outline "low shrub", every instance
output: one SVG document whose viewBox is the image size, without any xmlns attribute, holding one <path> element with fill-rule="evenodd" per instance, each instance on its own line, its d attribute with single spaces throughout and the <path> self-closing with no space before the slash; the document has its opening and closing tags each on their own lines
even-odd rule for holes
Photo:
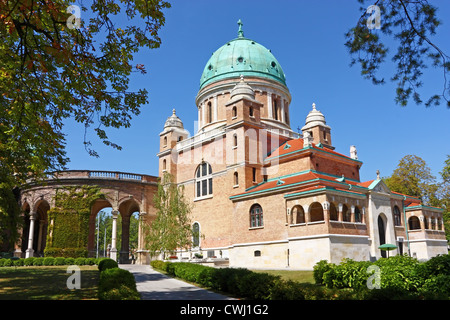
<svg viewBox="0 0 450 320">
<path fill-rule="evenodd" d="M 99 299 L 102 300 L 140 300 L 140 295 L 136 288 L 136 282 L 134 277 L 132 273 L 127 270 L 121 269 L 117 267 L 115 268 L 108 268 L 102 271 L 101 271 L 98 291 Z"/>
<path fill-rule="evenodd" d="M 0 261 L 4 261 L 3 262 L 2 266 L 5 267 L 10 267 L 14 265 L 14 264 L 13 260 L 12 260 L 8 258 L 3 258 L 5 259 L 0 259 Z"/>
<path fill-rule="evenodd" d="M 43 261 L 43 265 L 46 266 L 53 266 L 55 261 L 55 258 L 51 257 L 45 257 Z"/>
<path fill-rule="evenodd" d="M 13 261 L 15 267 L 16 266 L 23 266 L 24 264 L 24 259 L 17 259 Z"/>
<path fill-rule="evenodd" d="M 332 268 L 333 268 L 334 264 L 328 263 L 328 261 L 326 260 L 321 260 L 314 265 L 313 270 L 313 276 L 316 284 L 324 284 L 323 281 L 323 277 L 324 273 L 328 271 Z"/>
<path fill-rule="evenodd" d="M 75 259 L 70 257 L 69 258 L 65 258 L 64 266 L 65 265 L 74 265 L 75 263 Z"/>
<path fill-rule="evenodd" d="M 54 265 L 57 266 L 65 265 L 66 261 L 67 260 L 63 257 L 56 257 L 54 261 Z"/>
<path fill-rule="evenodd" d="M 74 262 L 74 264 L 79 266 L 86 265 L 86 258 L 78 257 L 80 258 L 76 258 Z"/>
<path fill-rule="evenodd" d="M 25 258 L 24 261 L 24 266 L 32 266 L 34 262 L 35 258 L 33 257 L 28 257 L 30 258 Z"/>
<path fill-rule="evenodd" d="M 107 269 L 116 268 L 118 267 L 118 263 L 114 260 L 109 258 L 104 258 L 99 261 L 98 268 L 100 271 L 104 271 Z"/>
<path fill-rule="evenodd" d="M 33 262 L 33 266 L 43 266 L 44 258 L 42 257 L 37 257 L 35 258 L 34 258 Z"/>
</svg>

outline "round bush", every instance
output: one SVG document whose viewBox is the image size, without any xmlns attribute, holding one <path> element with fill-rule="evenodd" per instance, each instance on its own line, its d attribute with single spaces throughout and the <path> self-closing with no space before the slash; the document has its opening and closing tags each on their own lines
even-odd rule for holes
<svg viewBox="0 0 450 320">
<path fill-rule="evenodd" d="M 98 265 L 98 269 L 101 271 L 105 271 L 105 270 L 114 268 L 118 268 L 118 265 L 116 261 L 112 259 L 107 258 L 101 260 Z"/>
<path fill-rule="evenodd" d="M 32 266 L 34 262 L 35 258 L 33 257 L 28 257 L 30 258 L 25 258 L 24 261 L 24 266 Z"/>
<path fill-rule="evenodd" d="M 98 290 L 99 300 L 139 300 L 140 296 L 136 288 L 136 282 L 132 273 L 127 270 L 121 269 L 116 267 L 107 269 L 101 272 Z"/>
<path fill-rule="evenodd" d="M 43 264 L 44 258 L 40 257 L 36 257 L 33 262 L 33 266 L 42 266 Z"/>
<path fill-rule="evenodd" d="M 13 260 L 9 259 L 0 259 L 5 261 L 3 261 L 3 266 L 6 267 L 14 266 L 13 265 Z"/>
<path fill-rule="evenodd" d="M 72 258 L 68 257 L 70 258 L 65 258 L 65 265 L 73 265 L 75 264 L 75 260 L 76 259 Z"/>
<path fill-rule="evenodd" d="M 55 261 L 55 258 L 51 257 L 45 257 L 43 261 L 43 265 L 46 266 L 53 266 Z"/>
<path fill-rule="evenodd" d="M 78 257 L 80 258 L 76 258 L 75 260 L 75 264 L 79 266 L 84 265 L 86 265 L 86 258 Z"/>
<path fill-rule="evenodd" d="M 14 260 L 14 266 L 23 266 L 24 264 L 24 259 L 16 259 L 18 260 Z"/>
</svg>

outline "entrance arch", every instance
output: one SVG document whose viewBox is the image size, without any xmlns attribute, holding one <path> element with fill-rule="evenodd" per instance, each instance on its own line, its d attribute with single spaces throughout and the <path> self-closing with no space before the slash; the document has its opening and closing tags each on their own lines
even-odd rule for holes
<svg viewBox="0 0 450 320">
<path fill-rule="evenodd" d="M 379 246 L 380 246 L 386 243 L 386 221 L 385 223 L 386 218 L 385 218 L 384 214 L 381 213 L 378 217 L 377 226 L 378 224 L 379 242 Z M 386 251 L 382 250 L 381 251 L 381 256 L 384 258 L 386 258 Z"/>
</svg>

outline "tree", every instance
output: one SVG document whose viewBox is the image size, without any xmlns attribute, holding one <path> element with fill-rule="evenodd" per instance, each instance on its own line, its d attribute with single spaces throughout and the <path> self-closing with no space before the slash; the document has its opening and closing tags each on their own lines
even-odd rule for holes
<svg viewBox="0 0 450 320">
<path fill-rule="evenodd" d="M 426 205 L 437 205 L 437 193 L 438 185 L 436 184 L 435 177 L 431 174 L 431 170 L 423 159 L 415 155 L 405 155 L 399 162 L 396 168 L 391 176 L 387 178 L 384 178 L 386 185 L 393 191 L 420 198 Z"/>
<path fill-rule="evenodd" d="M 157 34 L 165 21 L 163 10 L 171 6 L 163 0 L 140 0 L 128 1 L 100 0 L 88 1 L 89 7 L 80 1 L 77 6 L 71 6 L 71 1 L 63 0 L 43 1 L 18 0 L 0 2 L 0 177 L 15 175 L 18 185 L 31 175 L 38 177 L 45 171 L 65 169 L 68 159 L 65 151 L 64 120 L 70 118 L 85 126 L 85 149 L 93 156 L 98 156 L 87 136 L 91 129 L 103 143 L 118 149 L 122 148 L 108 139 L 106 128 L 129 127 L 131 118 L 140 113 L 140 107 L 147 102 L 147 92 L 144 88 L 133 92 L 129 90 L 129 78 L 132 72 L 146 73 L 144 64 L 132 65 L 133 55 L 141 48 L 157 49 L 162 41 Z"/>
<path fill-rule="evenodd" d="M 422 77 L 425 69 L 430 65 L 442 69 L 443 85 L 441 92 L 434 94 L 425 101 L 425 106 L 439 105 L 443 99 L 450 109 L 450 103 L 449 98 L 450 84 L 447 80 L 450 69 L 449 57 L 431 40 L 441 22 L 437 17 L 437 8 L 429 4 L 427 0 L 380 0 L 374 1 L 358 0 L 359 3 L 368 5 L 360 7 L 361 15 L 355 26 L 346 33 L 346 45 L 352 57 L 351 65 L 358 63 L 361 67 L 361 75 L 365 78 L 370 80 L 376 85 L 385 83 L 384 78 L 380 78 L 377 74 L 381 66 L 385 61 L 389 52 L 387 43 L 393 40 L 398 46 L 397 51 L 392 57 L 393 62 L 396 63 L 394 74 L 391 79 L 397 85 L 395 102 L 405 107 L 412 98 L 417 105 L 423 102 L 419 90 L 422 85 Z"/>
<path fill-rule="evenodd" d="M 443 214 L 444 222 L 444 228 L 445 226 L 447 240 L 450 241 L 450 155 L 447 155 L 447 158 L 444 163 L 445 163 L 443 170 L 440 173 L 442 180 L 440 199 L 441 199 L 441 204 L 444 210 Z"/>
<path fill-rule="evenodd" d="M 178 249 L 188 249 L 192 244 L 193 232 L 190 219 L 191 206 L 184 195 L 184 186 L 178 186 L 173 182 L 173 178 L 167 171 L 160 180 L 158 184 L 158 190 L 154 198 L 154 205 L 157 211 L 156 218 L 146 232 L 146 245 L 153 256 L 161 252 L 164 260 L 166 253 L 173 253 Z"/>
</svg>

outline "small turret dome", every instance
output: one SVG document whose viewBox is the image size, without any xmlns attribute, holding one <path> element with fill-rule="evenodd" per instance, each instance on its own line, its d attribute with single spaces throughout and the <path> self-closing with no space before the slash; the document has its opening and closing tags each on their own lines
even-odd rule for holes
<svg viewBox="0 0 450 320">
<path fill-rule="evenodd" d="M 173 114 L 169 117 L 167 119 L 164 126 L 164 130 L 171 128 L 177 128 L 184 129 L 183 123 L 182 122 L 178 116 L 176 116 L 176 111 L 177 110 L 173 109 Z"/>
<path fill-rule="evenodd" d="M 255 93 L 251 86 L 250 86 L 244 81 L 244 77 L 245 76 L 241 75 L 240 80 L 231 91 L 230 96 L 231 100 L 242 97 L 247 97 L 254 100 L 255 98 Z"/>
<path fill-rule="evenodd" d="M 312 104 L 313 108 L 309 113 L 306 118 L 305 125 L 302 129 L 302 131 L 304 131 L 316 126 L 320 126 L 328 128 L 330 128 L 327 124 L 326 126 L 326 121 L 324 116 L 320 111 L 316 109 L 315 103 Z"/>
</svg>

